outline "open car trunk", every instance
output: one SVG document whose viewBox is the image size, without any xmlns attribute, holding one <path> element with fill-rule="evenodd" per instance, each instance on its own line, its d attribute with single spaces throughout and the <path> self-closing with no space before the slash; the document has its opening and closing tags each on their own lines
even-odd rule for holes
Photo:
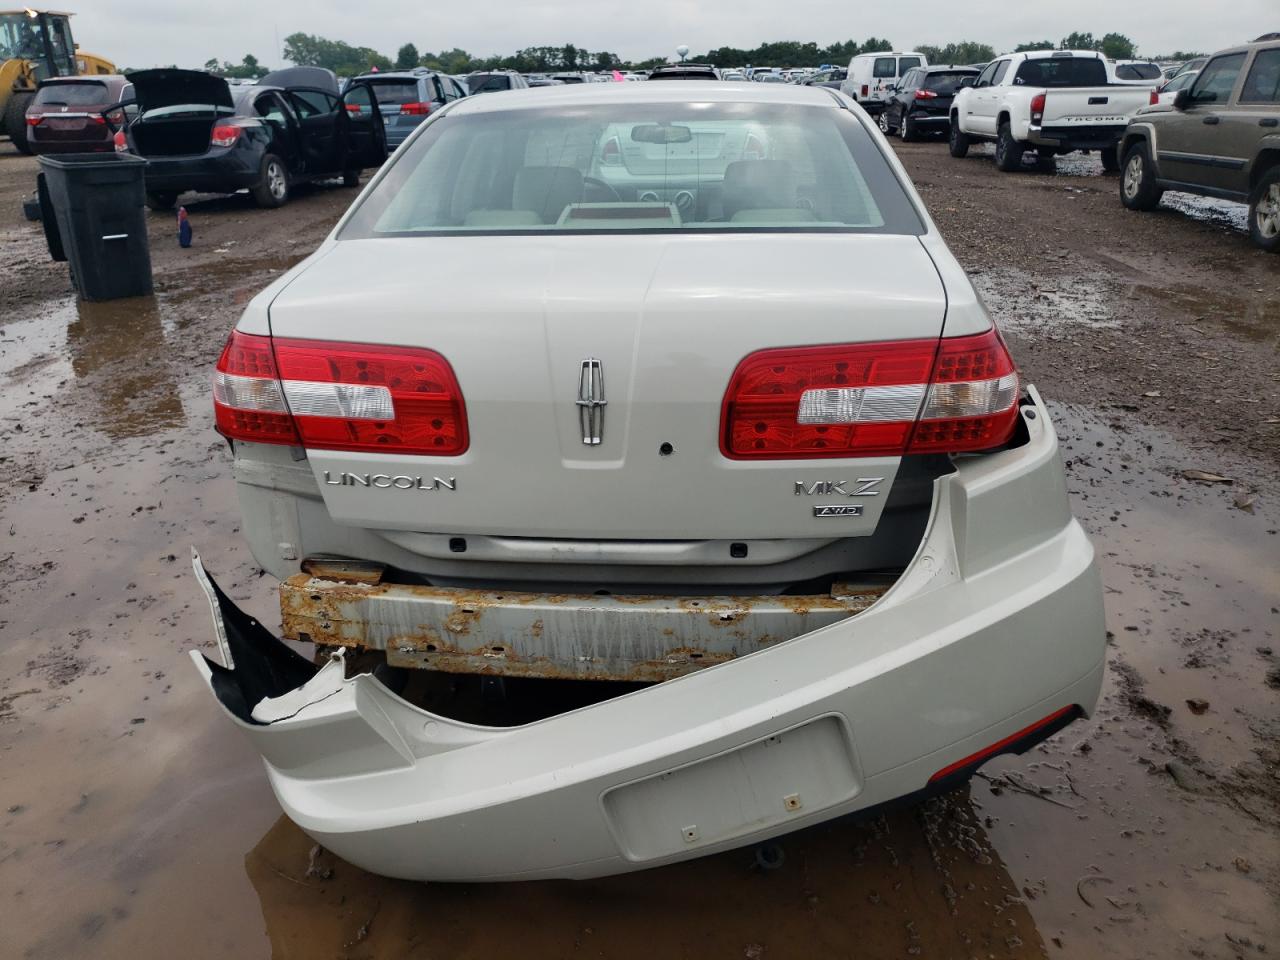
<svg viewBox="0 0 1280 960">
<path fill-rule="evenodd" d="M 141 156 L 148 157 L 200 155 L 210 150 L 212 129 L 218 117 L 210 112 L 204 116 L 188 117 L 142 117 L 131 126 L 134 150 Z"/>
<path fill-rule="evenodd" d="M 218 120 L 234 114 L 234 104 L 229 87 L 224 79 L 201 71 L 173 69 L 157 69 L 134 72 L 126 76 L 134 86 L 134 95 L 139 111 L 138 119 L 129 126 L 134 149 L 141 156 L 178 156 L 202 154 L 210 149 L 212 127 Z"/>
</svg>

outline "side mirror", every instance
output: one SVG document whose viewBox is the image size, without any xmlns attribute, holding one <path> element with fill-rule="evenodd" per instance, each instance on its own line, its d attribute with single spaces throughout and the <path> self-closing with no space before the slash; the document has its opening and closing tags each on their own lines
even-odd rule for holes
<svg viewBox="0 0 1280 960">
<path fill-rule="evenodd" d="M 1173 104 L 1174 108 L 1181 111 L 1186 109 L 1190 102 L 1190 91 L 1185 88 L 1176 92 Z"/>
<path fill-rule="evenodd" d="M 960 83 L 960 88 L 974 87 L 977 78 L 971 76 L 962 79 Z"/>
</svg>

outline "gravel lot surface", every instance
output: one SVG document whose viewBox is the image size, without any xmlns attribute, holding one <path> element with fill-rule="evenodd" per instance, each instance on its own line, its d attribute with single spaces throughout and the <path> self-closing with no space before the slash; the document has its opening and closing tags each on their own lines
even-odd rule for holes
<svg viewBox="0 0 1280 960">
<path fill-rule="evenodd" d="M 281 211 L 258 211 L 245 196 L 189 202 L 196 246 L 180 250 L 172 217 L 150 214 L 156 297 L 96 305 L 75 302 L 64 265 L 48 262 L 39 225 L 22 221 L 18 199 L 32 188 L 36 163 L 0 143 L 0 783 L 0 957 L 752 957 L 1251 957 L 1280 952 L 1280 661 L 1277 657 L 1280 463 L 1280 260 L 1250 247 L 1238 208 L 1171 195 L 1156 214 L 1128 213 L 1094 157 L 1064 157 L 1056 174 L 999 174 L 984 148 L 960 162 L 938 142 L 896 145 L 931 211 L 1003 328 L 1025 376 L 1048 398 L 1063 442 L 1074 506 L 1102 556 L 1112 650 L 1100 710 L 1026 756 L 993 761 L 965 791 L 869 821 L 834 824 L 785 839 L 786 865 L 761 873 L 747 850 L 643 874 L 594 882 L 474 886 L 410 884 L 370 876 L 320 850 L 280 814 L 257 757 L 215 710 L 184 653 L 212 647 L 207 610 L 186 561 L 193 544 L 234 599 L 269 625 L 279 623 L 273 589 L 242 545 L 226 447 L 214 433 L 206 377 L 246 299 L 318 244 L 355 194 L 338 186 L 309 188 Z"/>
</svg>

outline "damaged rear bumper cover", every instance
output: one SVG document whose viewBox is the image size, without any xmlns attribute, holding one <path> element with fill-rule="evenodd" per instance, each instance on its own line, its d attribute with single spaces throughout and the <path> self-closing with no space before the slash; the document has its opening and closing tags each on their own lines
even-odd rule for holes
<svg viewBox="0 0 1280 960">
<path fill-rule="evenodd" d="M 1092 546 L 1069 511 L 1056 437 L 1037 395 L 1022 409 L 1029 442 L 1014 449 L 957 462 L 955 472 L 937 480 L 930 525 L 914 561 L 892 588 L 868 609 L 766 649 L 641 690 L 523 726 L 498 729 L 463 723 L 417 708 L 367 674 L 347 679 L 341 653 L 318 669 L 236 608 L 195 563 L 211 599 L 223 666 L 193 651 L 194 662 L 227 714 L 263 754 L 270 782 L 287 815 L 318 842 L 359 867 L 404 879 L 464 881 L 593 877 L 650 867 L 742 846 L 967 778 L 989 755 L 1024 749 L 1094 707 L 1100 690 L 1105 646 L 1101 586 Z"/>
</svg>

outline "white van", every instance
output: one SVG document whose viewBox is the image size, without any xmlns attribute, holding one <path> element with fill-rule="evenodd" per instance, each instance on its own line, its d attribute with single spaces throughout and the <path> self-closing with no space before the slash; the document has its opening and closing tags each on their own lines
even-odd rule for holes
<svg viewBox="0 0 1280 960">
<path fill-rule="evenodd" d="M 915 67 L 928 66 L 927 58 L 919 52 L 908 51 L 904 52 L 883 52 L 859 54 L 850 59 L 846 80 L 840 86 L 841 91 L 858 102 L 870 113 L 878 113 L 884 106 L 889 97 L 888 88 L 894 85 L 906 72 Z"/>
</svg>

